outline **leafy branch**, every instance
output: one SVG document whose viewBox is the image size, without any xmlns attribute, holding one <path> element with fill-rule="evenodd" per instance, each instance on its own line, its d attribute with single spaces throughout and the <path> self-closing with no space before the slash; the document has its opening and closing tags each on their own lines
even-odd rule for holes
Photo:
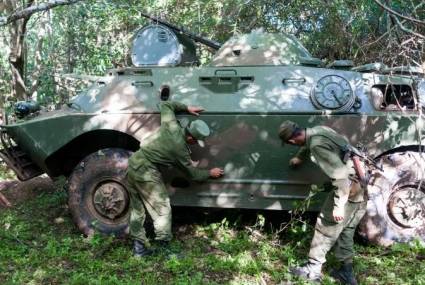
<svg viewBox="0 0 425 285">
<path fill-rule="evenodd" d="M 36 5 L 32 5 L 26 8 L 16 11 L 10 15 L 6 16 L 0 17 L 0 27 L 3 26 L 7 25 L 20 19 L 26 19 L 30 17 L 35 13 L 48 10 L 58 6 L 73 4 L 83 0 L 50 0 L 50 1 L 43 3 L 38 4 Z"/>
</svg>

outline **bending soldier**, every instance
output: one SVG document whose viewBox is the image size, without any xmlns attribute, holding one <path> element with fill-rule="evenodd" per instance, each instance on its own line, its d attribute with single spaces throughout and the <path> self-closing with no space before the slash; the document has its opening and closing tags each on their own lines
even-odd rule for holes
<svg viewBox="0 0 425 285">
<path fill-rule="evenodd" d="M 192 164 L 188 144 L 197 144 L 204 146 L 203 140 L 210 134 L 209 126 L 202 120 L 194 120 L 186 127 L 181 126 L 175 117 L 175 112 L 187 112 L 197 116 L 204 110 L 199 107 L 187 106 L 181 103 L 168 101 L 160 103 L 161 119 L 161 128 L 150 137 L 148 142 L 130 157 L 127 175 L 130 195 L 130 235 L 134 240 L 134 256 L 145 256 L 153 253 L 148 247 L 149 243 L 144 229 L 145 213 L 145 208 L 153 220 L 156 239 L 162 247 L 166 247 L 172 238 L 171 227 L 171 210 L 169 196 L 158 168 L 160 166 L 175 166 L 182 170 L 194 181 L 203 181 L 209 178 L 219 178 L 225 173 L 219 168 L 214 168 L 210 170 L 195 168 Z"/>
<path fill-rule="evenodd" d="M 356 182 L 350 181 L 349 176 L 354 173 L 351 162 L 343 163 L 344 151 L 348 143 L 347 139 L 330 128 L 323 126 L 317 126 L 312 128 L 302 129 L 296 123 L 289 121 L 284 121 L 280 127 L 279 134 L 283 144 L 302 146 L 296 156 L 290 160 L 290 166 L 294 167 L 299 165 L 306 159 L 311 156 L 314 161 L 331 180 L 334 188 L 329 194 L 317 219 L 314 235 L 311 244 L 307 264 L 302 267 L 292 269 L 291 273 L 306 279 L 317 281 L 321 280 L 321 269 L 326 260 L 326 254 L 333 246 L 336 258 L 341 262 L 341 267 L 332 271 L 331 275 L 345 284 L 357 284 L 353 271 L 353 237 L 356 227 L 365 213 L 367 199 L 364 198 L 365 191 Z"/>
</svg>

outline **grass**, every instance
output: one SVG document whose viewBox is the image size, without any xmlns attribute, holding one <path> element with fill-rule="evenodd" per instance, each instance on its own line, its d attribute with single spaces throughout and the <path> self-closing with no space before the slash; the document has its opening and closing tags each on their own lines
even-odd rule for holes
<svg viewBox="0 0 425 285">
<path fill-rule="evenodd" d="M 8 168 L 4 162 L 0 160 L 0 181 L 7 180 L 17 179 L 16 178 L 16 176 L 13 171 L 9 168 Z"/>
<path fill-rule="evenodd" d="M 174 209 L 174 232 L 176 236 L 172 243 L 172 248 L 183 255 L 162 255 L 141 259 L 132 258 L 131 244 L 129 240 L 98 235 L 88 238 L 81 235 L 72 223 L 66 203 L 67 196 L 60 186 L 56 191 L 43 193 L 10 209 L 0 211 L 0 284 L 173 284 L 308 284 L 302 281 L 294 279 L 288 272 L 288 267 L 301 264 L 305 259 L 312 233 L 312 225 L 294 224 L 279 235 L 270 225 L 277 229 L 285 213 L 256 213 L 236 210 L 205 213 L 201 210 Z M 355 269 L 361 284 L 425 284 L 424 258 L 425 248 L 418 243 L 396 245 L 390 250 L 368 246 L 356 245 Z M 326 273 L 336 263 L 331 255 L 325 269 Z M 329 276 L 325 275 L 324 284 L 335 284 Z"/>
</svg>

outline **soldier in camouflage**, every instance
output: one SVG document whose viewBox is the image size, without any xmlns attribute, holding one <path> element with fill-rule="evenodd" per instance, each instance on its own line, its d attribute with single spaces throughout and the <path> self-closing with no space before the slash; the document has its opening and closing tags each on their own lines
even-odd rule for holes
<svg viewBox="0 0 425 285">
<path fill-rule="evenodd" d="M 134 255 L 139 257 L 149 255 L 153 253 L 149 248 L 149 242 L 146 236 L 144 225 L 146 210 L 152 218 L 156 239 L 161 247 L 166 247 L 172 238 L 171 227 L 171 210 L 169 196 L 158 168 L 160 166 L 174 166 L 186 173 L 188 177 L 195 181 L 204 181 L 210 178 L 219 178 L 225 173 L 219 168 L 213 168 L 209 170 L 196 168 L 192 166 L 188 144 L 197 144 L 204 146 L 203 140 L 211 133 L 205 121 L 197 120 L 193 121 L 187 126 L 182 126 L 175 116 L 175 112 L 187 112 L 197 116 L 204 110 L 199 107 L 187 106 L 181 103 L 168 101 L 160 103 L 161 121 L 161 128 L 150 137 L 148 142 L 130 157 L 127 174 L 130 197 L 130 235 L 134 240 Z"/>
<path fill-rule="evenodd" d="M 321 278 L 321 269 L 326 260 L 326 254 L 333 246 L 336 258 L 341 264 L 341 268 L 332 270 L 331 275 L 344 284 L 357 284 L 353 271 L 353 238 L 356 227 L 365 213 L 366 207 L 365 191 L 351 177 L 355 173 L 350 162 L 344 163 L 343 159 L 346 147 L 349 143 L 347 139 L 330 128 L 323 126 L 317 126 L 312 128 L 302 129 L 296 123 L 289 121 L 284 121 L 280 127 L 279 134 L 283 144 L 302 146 L 296 156 L 290 160 L 290 166 L 295 167 L 310 157 L 331 180 L 334 188 L 329 194 L 317 219 L 315 230 L 308 256 L 308 261 L 305 266 L 291 269 L 292 274 L 318 282 Z"/>
</svg>

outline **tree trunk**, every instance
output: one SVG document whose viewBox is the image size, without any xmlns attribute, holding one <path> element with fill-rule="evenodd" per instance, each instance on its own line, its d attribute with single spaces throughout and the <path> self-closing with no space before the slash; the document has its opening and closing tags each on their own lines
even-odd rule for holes
<svg viewBox="0 0 425 285">
<path fill-rule="evenodd" d="M 32 14 L 43 11 L 59 6 L 73 4 L 82 0 L 57 0 L 44 3 L 34 4 L 34 0 L 20 1 L 22 0 L 3 0 L 0 4 L 0 9 L 6 11 L 9 16 L 4 17 L 0 17 L 0 27 L 9 24 L 10 40 L 10 49 L 9 62 L 11 67 L 12 77 L 12 96 L 18 100 L 27 100 L 29 95 L 36 90 L 38 82 L 34 83 L 30 91 L 26 86 L 24 78 L 26 61 L 25 63 L 25 36 L 27 23 Z M 39 43 L 41 46 L 42 42 Z"/>
<path fill-rule="evenodd" d="M 24 37 L 26 29 L 27 19 L 22 19 L 13 23 L 10 27 L 10 49 L 9 62 L 11 67 L 12 75 L 12 96 L 19 100 L 23 100 L 27 99 L 26 86 L 23 77 L 25 65 L 25 58 Z"/>
<path fill-rule="evenodd" d="M 12 96 L 20 100 L 27 100 L 27 90 L 23 76 L 25 67 L 25 42 L 24 44 L 26 30 L 26 26 L 29 18 L 23 18 L 11 23 L 9 27 L 10 37 L 10 47 L 9 62 L 11 67 L 12 77 Z M 9 0 L 3 2 L 4 7 L 7 12 L 11 13 L 17 9 L 21 5 L 21 1 L 17 0 Z M 34 0 L 29 0 L 24 6 L 29 7 L 33 4 Z"/>
<path fill-rule="evenodd" d="M 39 32 L 37 35 L 37 42 L 35 51 L 34 56 L 34 67 L 32 71 L 31 69 L 31 74 L 30 79 L 31 85 L 28 91 L 28 95 L 30 98 L 37 99 L 38 94 L 37 92 L 40 82 L 40 77 L 44 69 L 42 59 L 42 52 L 44 44 L 46 32 L 47 30 L 51 30 L 51 25 L 50 21 L 51 17 L 49 9 L 45 16 L 39 18 Z"/>
</svg>

